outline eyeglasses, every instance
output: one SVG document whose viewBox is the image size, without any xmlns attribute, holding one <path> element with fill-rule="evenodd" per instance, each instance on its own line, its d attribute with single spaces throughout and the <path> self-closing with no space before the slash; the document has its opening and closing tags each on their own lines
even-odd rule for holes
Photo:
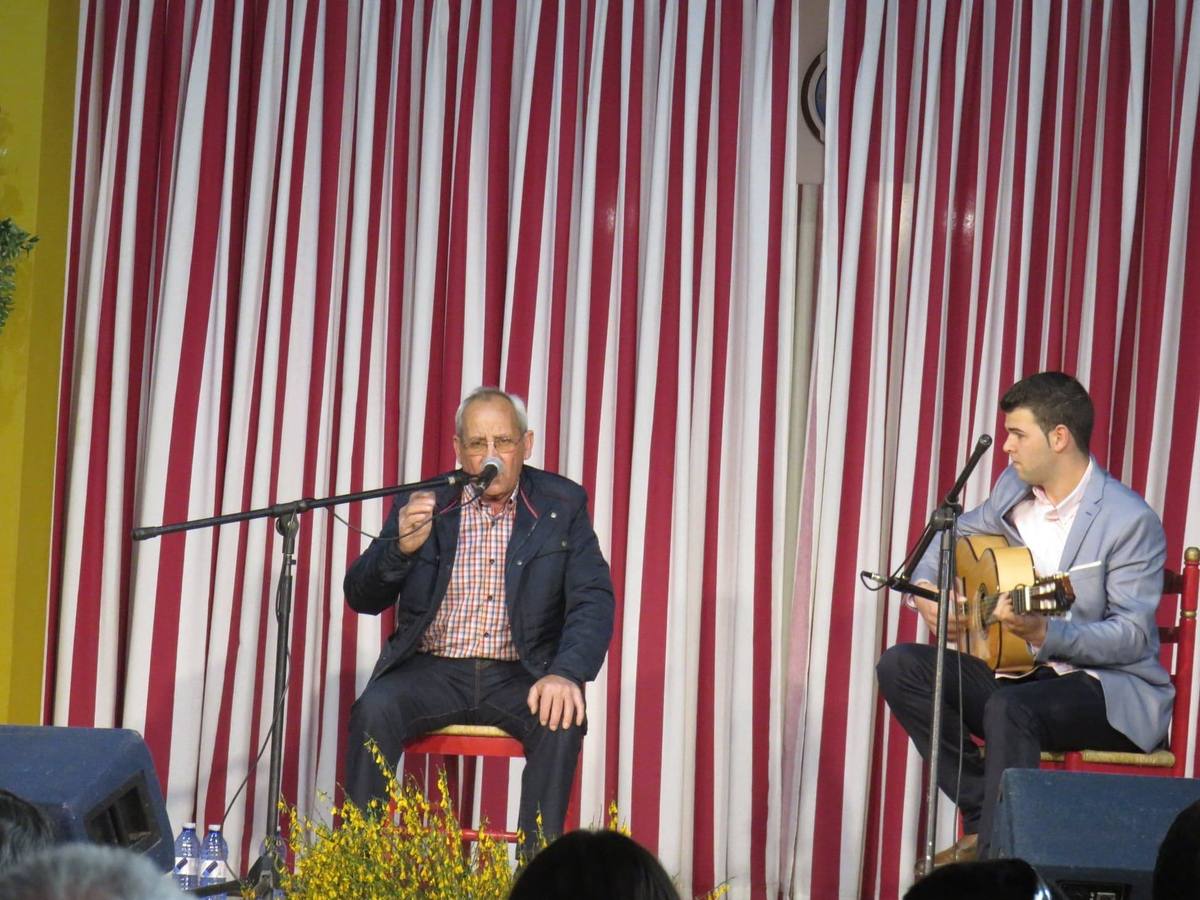
<svg viewBox="0 0 1200 900">
<path fill-rule="evenodd" d="M 505 453 L 513 450 L 519 442 L 519 438 L 503 435 L 489 439 L 485 438 L 475 438 L 462 442 L 465 449 L 472 454 L 481 454 L 486 452 L 490 444 L 497 453 Z"/>
</svg>

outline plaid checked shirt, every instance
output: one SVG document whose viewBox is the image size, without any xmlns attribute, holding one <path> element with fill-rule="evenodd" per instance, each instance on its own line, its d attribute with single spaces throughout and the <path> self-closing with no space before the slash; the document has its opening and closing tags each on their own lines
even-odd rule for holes
<svg viewBox="0 0 1200 900">
<path fill-rule="evenodd" d="M 464 491 L 455 561 L 446 595 L 435 618 L 422 638 L 419 651 L 445 657 L 460 658 L 484 658 L 514 661 L 518 659 L 507 611 L 504 577 L 506 550 L 515 523 L 516 493 L 506 502 L 501 513 L 494 518 L 483 501 L 475 501 L 479 490 L 470 484 Z"/>
</svg>

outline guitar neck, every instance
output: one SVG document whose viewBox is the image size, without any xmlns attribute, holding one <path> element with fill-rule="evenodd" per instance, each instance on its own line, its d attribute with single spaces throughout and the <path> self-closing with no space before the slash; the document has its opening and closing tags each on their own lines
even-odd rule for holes
<svg viewBox="0 0 1200 900">
<path fill-rule="evenodd" d="M 1057 616 L 1067 612 L 1074 600 L 1074 594 L 1070 587 L 1069 580 L 1061 576 L 1037 582 L 1033 585 L 1020 585 L 1008 591 L 1013 611 L 1018 615 L 1033 614 L 1052 616 Z M 982 595 L 977 603 L 981 623 L 986 624 L 994 622 L 993 613 L 1002 593 Z"/>
</svg>

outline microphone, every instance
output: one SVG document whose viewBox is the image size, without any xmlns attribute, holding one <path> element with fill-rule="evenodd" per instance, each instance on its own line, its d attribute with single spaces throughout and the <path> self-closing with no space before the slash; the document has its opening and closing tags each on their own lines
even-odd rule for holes
<svg viewBox="0 0 1200 900">
<path fill-rule="evenodd" d="M 475 483 L 480 491 L 486 490 L 490 483 L 503 472 L 503 462 L 498 458 L 493 456 L 485 459 L 482 465 L 480 472 L 474 477 Z"/>
<path fill-rule="evenodd" d="M 958 504 L 958 498 L 964 488 L 967 481 L 983 455 L 992 444 L 992 436 L 983 433 L 978 439 L 968 460 L 951 490 L 944 501 L 945 505 L 954 505 Z"/>
<path fill-rule="evenodd" d="M 874 590 L 884 587 L 933 600 L 940 600 L 940 594 L 935 591 L 917 585 L 901 577 L 888 577 L 881 574 L 864 570 L 859 573 L 864 586 L 869 581 L 878 586 Z"/>
</svg>

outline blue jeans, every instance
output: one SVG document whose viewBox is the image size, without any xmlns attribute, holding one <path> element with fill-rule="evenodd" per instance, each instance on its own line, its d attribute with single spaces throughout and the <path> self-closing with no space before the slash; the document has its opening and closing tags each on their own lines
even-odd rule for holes
<svg viewBox="0 0 1200 900">
<path fill-rule="evenodd" d="M 397 764 L 405 742 L 450 724 L 495 725 L 522 742 L 526 758 L 518 821 L 527 838 L 521 850 L 531 852 L 537 833 L 537 816 L 540 808 L 543 831 L 549 840 L 561 834 L 585 726 L 554 729 L 543 727 L 526 704 L 527 695 L 536 678 L 519 662 L 469 658 L 455 659 L 419 654 L 371 681 L 351 708 L 345 786 L 348 798 L 364 809 L 372 798 L 386 799 L 386 781 L 365 746 L 367 738 L 373 738 L 388 761 Z"/>
</svg>

